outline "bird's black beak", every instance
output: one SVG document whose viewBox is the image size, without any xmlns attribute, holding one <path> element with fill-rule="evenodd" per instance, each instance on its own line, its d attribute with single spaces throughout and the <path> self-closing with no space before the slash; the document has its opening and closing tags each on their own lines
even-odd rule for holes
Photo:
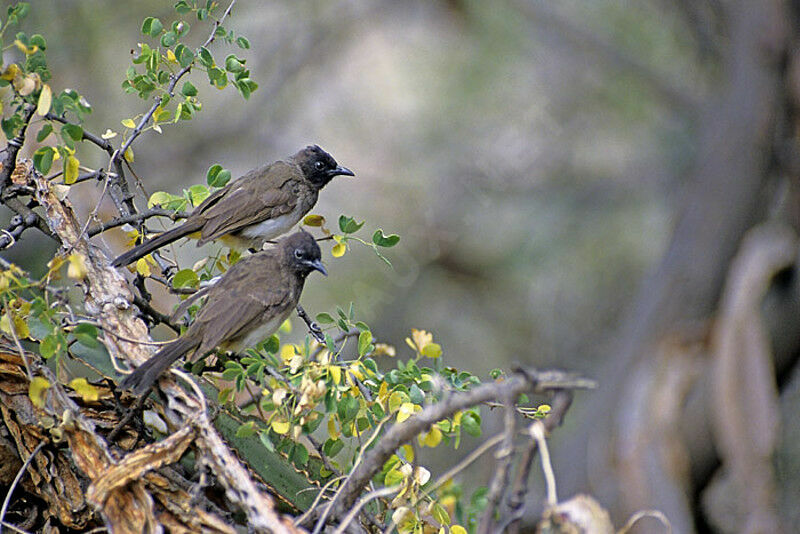
<svg viewBox="0 0 800 534">
<path fill-rule="evenodd" d="M 342 166 L 338 166 L 334 169 L 328 171 L 328 175 L 332 178 L 338 175 L 355 176 L 354 172 L 347 168 Z"/>
<path fill-rule="evenodd" d="M 320 260 L 312 260 L 314 261 L 309 261 L 305 262 L 307 266 L 322 273 L 325 277 L 326 276 L 328 275 L 327 271 Z"/>
</svg>

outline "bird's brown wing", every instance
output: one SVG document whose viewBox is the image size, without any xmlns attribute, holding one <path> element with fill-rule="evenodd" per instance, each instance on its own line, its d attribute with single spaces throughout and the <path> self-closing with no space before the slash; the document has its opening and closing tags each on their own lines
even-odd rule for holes
<svg viewBox="0 0 800 534">
<path fill-rule="evenodd" d="M 192 334 L 202 338 L 201 348 L 196 352 L 200 354 L 209 351 L 223 343 L 233 341 L 260 326 L 272 317 L 284 313 L 288 307 L 292 307 L 292 287 L 291 280 L 284 280 L 286 273 L 282 273 L 274 252 L 268 251 L 244 259 L 232 267 L 220 281 L 209 289 L 207 300 L 190 329 Z"/>
<path fill-rule="evenodd" d="M 213 302 L 209 300 L 203 310 L 202 317 L 198 317 L 196 322 L 202 333 L 202 346 L 196 353 L 203 354 L 221 345 L 241 339 L 254 330 L 267 322 L 274 316 L 282 315 L 288 307 L 292 306 L 289 288 L 268 288 L 262 287 L 254 291 L 228 295 Z"/>
<path fill-rule="evenodd" d="M 199 245 L 245 228 L 248 226 L 292 212 L 297 205 L 297 198 L 290 187 L 285 187 L 289 181 L 300 178 L 298 168 L 283 162 L 277 162 L 269 166 L 253 171 L 233 183 L 229 187 L 215 193 L 220 195 L 209 203 L 210 197 L 197 208 L 204 221 Z"/>
</svg>

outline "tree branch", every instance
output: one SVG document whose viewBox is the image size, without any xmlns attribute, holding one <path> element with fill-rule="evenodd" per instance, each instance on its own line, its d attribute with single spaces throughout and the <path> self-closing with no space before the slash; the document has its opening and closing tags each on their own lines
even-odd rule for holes
<svg viewBox="0 0 800 534">
<path fill-rule="evenodd" d="M 516 397 L 525 392 L 541 392 L 568 387 L 584 388 L 593 386 L 591 381 L 583 381 L 565 373 L 555 371 L 540 373 L 534 370 L 521 370 L 501 382 L 480 385 L 470 391 L 452 393 L 439 403 L 428 406 L 402 423 L 394 424 L 365 456 L 363 460 L 352 472 L 329 505 L 337 516 L 352 506 L 359 494 L 395 451 L 399 447 L 421 433 L 426 431 L 435 423 L 467 408 L 492 400 L 496 401 L 511 396 Z"/>
<path fill-rule="evenodd" d="M 143 221 L 153 217 L 167 217 L 174 221 L 188 217 L 188 213 L 175 211 L 161 208 L 152 208 L 145 211 L 115 218 L 109 221 L 97 225 L 91 228 L 87 232 L 87 236 L 92 237 L 110 229 L 129 224 Z"/>
</svg>

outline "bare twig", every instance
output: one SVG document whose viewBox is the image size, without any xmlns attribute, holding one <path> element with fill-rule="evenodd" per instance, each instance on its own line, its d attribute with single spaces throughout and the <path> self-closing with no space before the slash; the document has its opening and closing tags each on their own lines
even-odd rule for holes
<svg viewBox="0 0 800 534">
<path fill-rule="evenodd" d="M 341 523 L 334 532 L 334 534 L 343 534 L 349 525 L 355 518 L 366 504 L 375 499 L 387 497 L 398 492 L 403 487 L 399 485 L 398 486 L 386 487 L 375 490 L 362 497 L 352 508 L 343 519 Z"/>
<path fill-rule="evenodd" d="M 5 153 L 1 161 L 2 165 L 0 168 L 0 196 L 4 193 L 11 180 L 11 176 L 15 168 L 17 155 L 24 143 L 26 131 L 32 117 L 37 107 L 31 104 L 25 104 L 22 113 L 22 124 L 16 137 L 9 140 L 7 146 L 4 151 Z"/>
<path fill-rule="evenodd" d="M 495 513 L 507 486 L 508 473 L 513 457 L 513 452 L 514 445 L 513 441 L 516 430 L 515 406 L 518 395 L 510 394 L 503 397 L 504 409 L 504 428 L 502 445 L 495 455 L 497 459 L 497 464 L 489 486 L 487 497 L 487 506 L 482 516 L 478 532 L 489 533 L 494 523 Z"/>
<path fill-rule="evenodd" d="M 528 490 L 528 477 L 538 449 L 537 440 L 531 439 L 523 452 L 512 488 L 508 498 L 508 507 L 509 511 L 505 524 L 501 527 L 510 532 L 516 532 L 518 524 L 524 513 L 525 498 Z M 547 432 L 551 432 L 562 423 L 563 419 L 573 400 L 573 395 L 572 391 L 566 389 L 555 391 L 552 401 L 551 411 L 542 421 Z"/>
<path fill-rule="evenodd" d="M 87 232 L 88 237 L 92 237 L 107 230 L 128 224 L 139 222 L 146 220 L 153 217 L 167 217 L 174 221 L 188 217 L 188 213 L 159 208 L 152 208 L 145 211 L 126 216 L 118 217 L 90 228 Z"/>
<path fill-rule="evenodd" d="M 310 318 L 302 306 L 299 303 L 296 308 L 298 316 L 305 322 L 308 328 L 309 332 L 316 341 L 321 344 L 325 344 L 325 338 L 324 334 L 322 330 L 317 323 Z"/>
<path fill-rule="evenodd" d="M 0 510 L 0 534 L 2 533 L 2 525 L 14 490 L 18 484 L 37 453 L 44 447 L 47 442 L 42 440 L 34 449 L 22 465 L 9 488 L 1 509 Z"/>
</svg>

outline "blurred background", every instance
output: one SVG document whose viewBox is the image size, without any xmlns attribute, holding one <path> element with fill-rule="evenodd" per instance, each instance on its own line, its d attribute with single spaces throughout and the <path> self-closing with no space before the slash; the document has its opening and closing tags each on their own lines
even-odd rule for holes
<svg viewBox="0 0 800 534">
<path fill-rule="evenodd" d="M 148 192 L 173 191 L 204 181 L 207 168 L 217 162 L 237 175 L 316 142 L 357 175 L 338 178 L 325 188 L 315 209 L 334 226 L 342 213 L 403 237 L 387 254 L 395 268 L 389 268 L 367 248 L 355 246 L 340 260 L 323 251 L 331 276 L 310 278 L 303 297 L 306 309 L 315 313 L 356 302 L 357 314 L 404 359 L 412 356 L 402 341 L 412 327 L 430 330 L 444 349 L 445 362 L 486 379 L 490 370 L 519 364 L 575 370 L 600 380 L 599 391 L 580 394 L 553 444 L 560 497 L 591 492 L 610 510 L 617 525 L 638 508 L 660 508 L 679 532 L 774 532 L 798 519 L 800 456 L 796 450 L 798 388 L 792 380 L 800 323 L 795 277 L 798 156 L 793 119 L 799 79 L 793 56 L 797 26 L 794 2 L 733 0 L 579 0 L 297 1 L 239 2 L 227 27 L 251 40 L 250 51 L 215 43 L 214 55 L 242 54 L 260 87 L 247 102 L 231 89 L 217 91 L 200 71 L 191 76 L 204 107 L 195 120 L 145 134 L 135 145 L 134 169 Z M 99 134 L 146 110 L 150 105 L 120 89 L 145 15 L 173 21 L 172 2 L 64 1 L 33 9 L 22 29 L 46 35 L 54 89 L 76 88 L 94 107 L 86 128 Z M 51 243 L 32 232 L 3 256 L 36 271 L 38 259 L 53 252 Z M 69 198 L 85 214 L 94 206 L 102 188 L 89 183 L 73 188 Z M 94 240 L 98 245 L 120 253 L 127 238 L 119 231 Z M 175 247 L 186 266 L 206 253 L 189 244 Z M 94 169 L 106 161 L 91 147 L 78 152 L 82 163 Z M 488 471 L 478 466 L 465 475 L 469 485 L 485 483 Z M 209 30 L 194 19 L 189 43 L 200 44 Z M 157 294 L 156 308 L 170 310 L 175 297 Z M 452 452 L 428 459 L 440 467 L 453 464 Z M 528 515 L 536 517 L 542 493 L 533 491 Z M 501 427 L 487 410 L 486 432 Z M 106 204 L 99 216 L 112 218 L 114 205 Z"/>
</svg>

